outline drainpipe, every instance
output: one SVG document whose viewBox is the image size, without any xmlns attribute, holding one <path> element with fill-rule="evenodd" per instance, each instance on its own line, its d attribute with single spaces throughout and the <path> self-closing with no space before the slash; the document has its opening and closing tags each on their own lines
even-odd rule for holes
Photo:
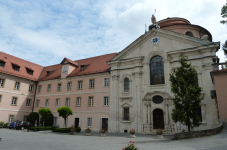
<svg viewBox="0 0 227 150">
<path fill-rule="evenodd" d="M 37 89 L 38 81 L 35 81 L 35 88 L 34 99 L 32 109 L 32 113 L 34 109 L 34 107 L 36 97 L 36 93 Z"/>
</svg>

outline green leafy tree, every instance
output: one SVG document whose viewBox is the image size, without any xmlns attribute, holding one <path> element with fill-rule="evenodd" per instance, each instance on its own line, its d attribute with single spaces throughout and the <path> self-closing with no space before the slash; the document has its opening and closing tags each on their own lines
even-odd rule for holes
<svg viewBox="0 0 227 150">
<path fill-rule="evenodd" d="M 224 52 L 225 56 L 227 56 L 227 39 L 224 44 L 223 43 L 222 48 Z"/>
<path fill-rule="evenodd" d="M 172 118 L 174 122 L 180 122 L 188 127 L 188 131 L 190 132 L 190 128 L 196 127 L 200 125 L 200 119 L 198 114 L 198 110 L 200 107 L 201 100 L 203 99 L 201 95 L 201 91 L 202 91 L 201 87 L 198 86 L 198 78 L 196 70 L 192 67 L 190 63 L 187 63 L 187 56 L 181 54 L 180 56 L 180 60 L 179 61 L 181 66 L 179 67 L 174 68 L 171 74 L 170 73 L 171 91 L 172 91 L 174 95 L 173 102 L 175 107 L 173 109 L 172 114 Z"/>
<path fill-rule="evenodd" d="M 52 114 L 52 111 L 48 108 L 40 108 L 38 111 L 38 113 L 42 116 L 43 120 L 43 126 L 44 128 L 45 118 L 46 116 Z"/>
<path fill-rule="evenodd" d="M 53 119 L 54 117 L 52 113 L 48 115 L 45 117 L 45 126 L 53 126 Z M 40 122 L 43 122 L 43 118 L 42 116 Z"/>
<path fill-rule="evenodd" d="M 221 10 L 221 15 L 223 18 L 227 18 L 227 3 L 224 5 L 223 6 Z M 225 24 L 226 24 L 227 20 L 221 20 L 220 23 Z"/>
<path fill-rule="evenodd" d="M 66 106 L 58 108 L 57 112 L 59 113 L 59 117 L 63 117 L 64 119 L 66 129 L 67 127 L 66 118 L 71 115 L 73 114 L 71 109 L 69 107 Z"/>
<path fill-rule="evenodd" d="M 30 122 L 35 125 L 35 121 L 36 119 L 38 123 L 39 121 L 39 114 L 37 112 L 33 112 L 29 114 L 27 118 L 27 121 Z"/>
</svg>

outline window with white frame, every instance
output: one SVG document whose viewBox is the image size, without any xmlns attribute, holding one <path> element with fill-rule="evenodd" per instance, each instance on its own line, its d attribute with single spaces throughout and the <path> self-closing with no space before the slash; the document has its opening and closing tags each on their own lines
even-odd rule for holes
<svg viewBox="0 0 227 150">
<path fill-rule="evenodd" d="M 94 79 L 91 79 L 90 81 L 89 88 L 94 88 Z"/>
<path fill-rule="evenodd" d="M 110 97 L 106 96 L 104 98 L 104 106 L 108 106 L 109 104 L 109 98 Z"/>
<path fill-rule="evenodd" d="M 32 92 L 33 90 L 33 85 L 29 85 L 29 92 Z"/>
<path fill-rule="evenodd" d="M 109 78 L 104 78 L 104 87 L 109 87 Z"/>
<path fill-rule="evenodd" d="M 39 107 L 40 100 L 36 100 L 36 107 Z"/>
<path fill-rule="evenodd" d="M 41 91 L 42 86 L 40 84 L 38 87 L 38 93 L 42 92 Z"/>
<path fill-rule="evenodd" d="M 77 97 L 76 102 L 76 106 L 81 106 L 81 97 Z"/>
<path fill-rule="evenodd" d="M 90 127 L 92 126 L 92 118 L 87 118 L 87 126 Z"/>
<path fill-rule="evenodd" d="M 70 91 L 71 89 L 72 82 L 68 82 L 67 85 L 67 90 Z"/>
<path fill-rule="evenodd" d="M 58 83 L 57 90 L 57 91 L 61 91 L 61 83 Z"/>
<path fill-rule="evenodd" d="M 51 85 L 50 83 L 47 87 L 47 92 L 51 92 Z"/>
<path fill-rule="evenodd" d="M 14 105 L 18 104 L 17 103 L 17 97 L 13 97 L 12 102 L 11 104 Z"/>
<path fill-rule="evenodd" d="M 17 89 L 18 91 L 20 83 L 21 82 L 15 82 L 15 88 L 13 89 Z"/>
<path fill-rule="evenodd" d="M 81 90 L 82 88 L 82 81 L 78 81 L 78 89 Z"/>
<path fill-rule="evenodd" d="M 63 66 L 62 73 L 67 73 L 68 67 L 69 66 Z"/>
<path fill-rule="evenodd" d="M 26 106 L 31 106 L 31 99 L 27 99 Z"/>
<path fill-rule="evenodd" d="M 9 115 L 9 123 L 13 123 L 14 117 L 14 115 Z"/>
<path fill-rule="evenodd" d="M 70 98 L 66 98 L 66 100 L 65 105 L 69 107 L 70 105 Z"/>
<path fill-rule="evenodd" d="M 48 107 L 49 107 L 49 99 L 46 99 L 45 106 Z"/>
<path fill-rule="evenodd" d="M 4 87 L 4 83 L 5 79 L 0 78 L 0 87 Z"/>
<path fill-rule="evenodd" d="M 88 106 L 93 106 L 93 97 L 89 97 L 88 100 Z"/>
<path fill-rule="evenodd" d="M 55 106 L 59 106 L 60 102 L 60 99 L 58 97 L 56 100 Z"/>
</svg>

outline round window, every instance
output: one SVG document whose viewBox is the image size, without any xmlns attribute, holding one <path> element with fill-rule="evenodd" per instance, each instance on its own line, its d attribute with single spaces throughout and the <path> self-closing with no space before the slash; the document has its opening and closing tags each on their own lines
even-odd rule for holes
<svg viewBox="0 0 227 150">
<path fill-rule="evenodd" d="M 155 104 L 159 104 L 163 102 L 163 98 L 160 96 L 154 96 L 152 100 Z"/>
</svg>

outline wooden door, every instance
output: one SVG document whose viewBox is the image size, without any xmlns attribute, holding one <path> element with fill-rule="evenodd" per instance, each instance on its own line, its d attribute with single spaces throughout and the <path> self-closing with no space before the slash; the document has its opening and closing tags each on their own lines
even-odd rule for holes
<svg viewBox="0 0 227 150">
<path fill-rule="evenodd" d="M 153 112 L 153 128 L 156 129 L 164 129 L 164 120 L 163 111 L 160 109 L 155 109 Z"/>
</svg>

